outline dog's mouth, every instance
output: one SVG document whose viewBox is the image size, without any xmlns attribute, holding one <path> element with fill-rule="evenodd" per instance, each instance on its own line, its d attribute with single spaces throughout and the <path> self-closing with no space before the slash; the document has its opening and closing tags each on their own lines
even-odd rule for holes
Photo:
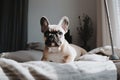
<svg viewBox="0 0 120 80">
<path fill-rule="evenodd" d="M 45 43 L 46 46 L 51 47 L 59 47 L 62 43 L 58 37 L 54 35 L 55 36 L 50 36 L 46 38 Z"/>
<path fill-rule="evenodd" d="M 61 43 L 60 41 L 56 42 L 54 42 L 46 41 L 45 44 L 47 47 L 58 47 L 62 44 Z"/>
<path fill-rule="evenodd" d="M 59 47 L 62 43 L 60 39 L 62 35 L 62 32 L 58 31 L 47 31 L 44 33 L 45 41 L 45 45 L 48 47 Z"/>
</svg>

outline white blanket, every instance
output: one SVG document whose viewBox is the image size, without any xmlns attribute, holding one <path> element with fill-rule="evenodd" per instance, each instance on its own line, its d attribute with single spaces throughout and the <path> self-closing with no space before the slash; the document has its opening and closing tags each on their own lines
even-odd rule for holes
<svg viewBox="0 0 120 80">
<path fill-rule="evenodd" d="M 79 61 L 68 63 L 63 64 L 61 63 L 46 62 L 40 61 L 33 61 L 21 63 L 19 63 L 15 61 L 10 59 L 0 58 L 0 80 L 117 80 L 117 73 L 116 68 L 113 62 L 111 61 L 101 61 L 103 62 L 97 61 Z"/>
</svg>

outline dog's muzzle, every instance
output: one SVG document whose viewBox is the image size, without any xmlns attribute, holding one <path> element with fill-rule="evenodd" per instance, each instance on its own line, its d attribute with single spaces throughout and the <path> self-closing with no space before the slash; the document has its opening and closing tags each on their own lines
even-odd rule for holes
<svg viewBox="0 0 120 80">
<path fill-rule="evenodd" d="M 45 45 L 49 47 L 59 47 L 61 45 L 61 41 L 59 39 L 56 35 L 53 34 L 51 35 L 46 38 Z"/>
</svg>

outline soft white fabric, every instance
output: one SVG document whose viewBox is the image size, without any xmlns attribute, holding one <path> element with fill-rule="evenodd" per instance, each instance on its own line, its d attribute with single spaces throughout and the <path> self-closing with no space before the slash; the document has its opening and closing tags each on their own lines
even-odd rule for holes
<svg viewBox="0 0 120 80">
<path fill-rule="evenodd" d="M 87 53 L 94 54 L 96 54 L 100 52 L 104 54 L 105 55 L 109 56 L 113 54 L 112 53 L 110 46 L 106 46 L 102 47 L 99 47 L 92 50 Z"/>
<path fill-rule="evenodd" d="M 2 53 L 1 57 L 3 58 L 7 58 L 15 60 L 21 62 L 32 61 L 36 61 L 41 60 L 42 56 L 43 55 L 41 51 L 31 50 L 20 50 L 22 51 L 10 52 L 6 52 Z"/>
<path fill-rule="evenodd" d="M 96 54 L 100 52 L 107 56 L 111 56 L 112 54 L 112 50 L 110 45 L 106 45 L 108 46 L 99 47 L 92 50 L 87 53 L 92 54 Z M 120 59 L 120 48 L 114 47 L 114 52 Z"/>
<path fill-rule="evenodd" d="M 78 59 L 80 60 L 89 61 L 108 61 L 109 59 L 109 57 L 100 55 L 94 54 L 86 54 L 82 56 Z"/>
<path fill-rule="evenodd" d="M 111 61 L 106 61 L 102 62 L 98 61 L 78 61 L 70 63 L 65 63 L 65 64 L 49 62 L 38 61 L 34 61 L 23 63 L 19 63 L 13 60 L 8 59 L 0 58 L 0 80 L 10 80 L 10 78 L 16 80 L 20 79 L 21 80 L 117 80 L 117 75 L 116 68 L 113 62 Z M 9 75 L 11 74 L 15 74 L 15 76 L 13 75 Z M 8 71 L 7 70 L 11 70 L 11 72 Z M 6 70 L 5 72 L 2 71 Z"/>
</svg>

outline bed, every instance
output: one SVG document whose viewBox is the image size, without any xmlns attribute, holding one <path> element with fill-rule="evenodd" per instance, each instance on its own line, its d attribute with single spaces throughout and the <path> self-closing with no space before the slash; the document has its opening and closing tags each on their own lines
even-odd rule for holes
<svg viewBox="0 0 120 80">
<path fill-rule="evenodd" d="M 0 63 L 0 80 L 120 80 L 120 62 L 108 60 L 106 61 L 97 61 L 81 60 L 69 63 L 61 63 L 47 62 L 41 61 L 42 53 L 41 49 L 40 51 L 36 50 L 33 50 L 29 49 L 31 50 L 24 50 L 13 52 L 6 52 L 1 54 Z M 98 48 L 100 49 L 93 50 L 89 52 L 90 54 L 100 52 L 104 52 L 108 50 L 108 47 L 107 50 L 102 50 L 105 48 Z"/>
</svg>

